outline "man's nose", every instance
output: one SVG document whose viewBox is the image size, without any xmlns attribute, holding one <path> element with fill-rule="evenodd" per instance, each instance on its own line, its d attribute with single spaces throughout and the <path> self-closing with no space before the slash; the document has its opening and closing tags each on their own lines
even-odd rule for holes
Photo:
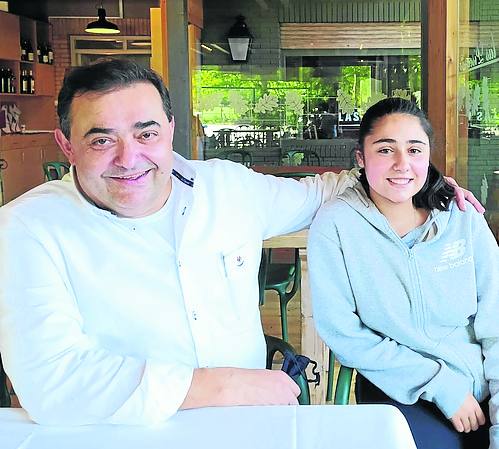
<svg viewBox="0 0 499 449">
<path fill-rule="evenodd" d="M 134 142 L 126 139 L 121 139 L 117 148 L 117 153 L 115 159 L 115 164 L 121 167 L 129 169 L 135 167 L 137 158 L 138 151 Z"/>
</svg>

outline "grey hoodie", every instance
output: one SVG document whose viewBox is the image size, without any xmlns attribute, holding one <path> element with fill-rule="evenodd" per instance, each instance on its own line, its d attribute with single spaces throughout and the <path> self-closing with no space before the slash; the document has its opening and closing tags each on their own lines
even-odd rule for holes
<svg viewBox="0 0 499 449">
<path fill-rule="evenodd" d="M 420 398 L 435 403 L 447 417 L 451 417 L 463 402 L 467 393 L 471 392 L 479 402 L 491 394 L 491 418 L 494 425 L 498 423 L 499 379 L 499 253 L 497 244 L 483 217 L 470 206 L 461 213 L 453 202 L 448 211 L 433 210 L 422 228 L 410 233 L 416 239 L 409 244 L 410 235 L 400 238 L 390 226 L 388 221 L 367 197 L 359 182 L 354 188 L 349 188 L 336 201 L 327 203 L 322 207 L 310 229 L 308 250 L 314 317 L 319 334 L 344 365 L 355 368 L 392 398 L 404 404 L 413 404 Z"/>
</svg>

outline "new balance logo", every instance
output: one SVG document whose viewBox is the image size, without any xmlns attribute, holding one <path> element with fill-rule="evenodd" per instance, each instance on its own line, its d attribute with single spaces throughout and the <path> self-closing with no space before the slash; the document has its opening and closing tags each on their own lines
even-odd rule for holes
<svg viewBox="0 0 499 449">
<path fill-rule="evenodd" d="M 460 267 L 469 263 L 473 263 L 473 256 L 463 257 L 465 253 L 466 249 L 466 239 L 461 239 L 454 242 L 445 245 L 438 265 L 434 267 L 434 272 L 440 272 Z"/>
<path fill-rule="evenodd" d="M 447 263 L 464 255 L 466 247 L 466 239 L 461 239 L 454 242 L 446 244 L 444 247 L 441 258 L 439 262 L 441 264 Z"/>
</svg>

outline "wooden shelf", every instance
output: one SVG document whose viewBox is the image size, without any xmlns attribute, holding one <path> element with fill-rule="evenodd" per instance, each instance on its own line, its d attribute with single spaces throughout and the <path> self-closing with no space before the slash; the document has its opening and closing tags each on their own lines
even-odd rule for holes
<svg viewBox="0 0 499 449">
<path fill-rule="evenodd" d="M 49 24 L 0 11 L 0 27 L 2 34 L 0 41 L 0 67 L 9 69 L 14 73 L 16 93 L 0 93 L 0 105 L 6 103 L 15 103 L 21 111 L 20 122 L 29 130 L 54 129 L 56 124 L 55 101 L 55 70 L 53 65 L 38 63 L 36 51 L 38 43 L 49 43 Z M 65 160 L 54 139 L 52 133 L 27 134 L 8 134 L 0 136 L 0 157 L 7 162 L 7 167 L 1 171 L 3 190 L 3 203 L 13 199 L 35 186 L 44 182 L 43 163 L 50 161 Z M 32 71 L 35 81 L 35 94 L 21 94 L 20 77 L 22 70 Z M 34 52 L 34 61 L 21 60 L 21 54 L 20 45 L 21 39 L 29 39 Z"/>
</svg>

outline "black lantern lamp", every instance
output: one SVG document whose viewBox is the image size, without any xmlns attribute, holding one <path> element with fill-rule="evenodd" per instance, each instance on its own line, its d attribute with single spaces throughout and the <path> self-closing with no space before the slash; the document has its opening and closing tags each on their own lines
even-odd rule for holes
<svg viewBox="0 0 499 449">
<path fill-rule="evenodd" d="M 114 23 L 110 22 L 106 19 L 106 13 L 105 9 L 101 6 L 98 10 L 98 17 L 99 17 L 97 21 L 90 22 L 87 26 L 85 30 L 87 33 L 98 34 L 119 34 L 120 32 L 119 28 Z"/>
<path fill-rule="evenodd" d="M 236 23 L 230 29 L 227 37 L 230 49 L 231 55 L 233 61 L 247 61 L 248 56 L 248 52 L 250 44 L 253 38 L 244 20 L 245 19 L 242 15 L 238 15 L 236 19 Z"/>
</svg>

